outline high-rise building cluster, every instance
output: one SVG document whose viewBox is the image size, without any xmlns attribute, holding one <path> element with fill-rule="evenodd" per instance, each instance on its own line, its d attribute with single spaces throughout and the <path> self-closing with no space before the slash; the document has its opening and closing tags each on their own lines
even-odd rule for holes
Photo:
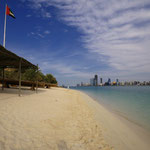
<svg viewBox="0 0 150 150">
<path fill-rule="evenodd" d="M 100 86 L 107 85 L 111 85 L 111 80 L 112 79 L 108 78 L 108 81 L 104 83 L 103 84 L 103 79 L 101 76 L 98 81 L 98 75 L 95 75 L 93 79 L 92 77 L 90 80 L 90 86 Z M 119 79 L 115 80 L 118 81 L 118 80 Z"/>
<path fill-rule="evenodd" d="M 90 85 L 93 86 L 98 86 L 98 75 L 95 75 L 93 79 L 92 77 L 90 80 Z"/>
<path fill-rule="evenodd" d="M 107 82 L 103 82 L 103 78 L 102 77 L 98 77 L 98 75 L 95 75 L 93 79 L 92 77 L 90 80 L 90 83 L 85 83 L 81 82 L 81 84 L 77 84 L 77 86 L 131 86 L 135 85 L 142 86 L 150 86 L 150 81 L 146 82 L 146 81 L 141 82 L 137 81 L 125 82 L 120 82 L 119 79 L 116 79 L 116 80 L 112 82 L 110 78 L 108 78 Z"/>
</svg>

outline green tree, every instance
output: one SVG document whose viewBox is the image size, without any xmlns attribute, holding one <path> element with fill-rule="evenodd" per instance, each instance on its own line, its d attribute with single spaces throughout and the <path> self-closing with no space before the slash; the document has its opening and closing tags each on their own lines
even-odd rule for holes
<svg viewBox="0 0 150 150">
<path fill-rule="evenodd" d="M 46 78 L 44 74 L 40 71 L 38 71 L 37 76 L 38 81 L 43 82 L 45 82 L 45 78 Z"/>
<path fill-rule="evenodd" d="M 25 71 L 26 72 L 22 74 L 22 80 L 32 81 L 36 81 L 37 79 L 37 70 L 35 69 L 28 69 Z"/>
<path fill-rule="evenodd" d="M 27 81 L 34 81 L 34 82 L 38 80 L 40 82 L 45 82 L 55 84 L 57 84 L 57 80 L 56 79 L 52 74 L 48 74 L 44 75 L 41 71 L 42 70 L 30 69 L 26 69 L 28 70 L 22 69 L 22 80 Z M 9 69 L 5 69 L 5 78 L 10 79 L 18 80 L 18 70 L 16 69 L 11 69 L 7 68 Z M 2 79 L 2 70 L 0 67 L 0 76 Z"/>
<path fill-rule="evenodd" d="M 46 81 L 48 83 L 57 84 L 57 81 L 55 77 L 51 74 L 46 74 L 45 82 Z"/>
</svg>

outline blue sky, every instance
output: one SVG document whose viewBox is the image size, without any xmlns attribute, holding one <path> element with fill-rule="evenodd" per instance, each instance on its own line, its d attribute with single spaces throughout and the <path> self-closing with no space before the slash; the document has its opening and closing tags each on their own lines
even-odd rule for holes
<svg viewBox="0 0 150 150">
<path fill-rule="evenodd" d="M 15 19 L 8 16 L 7 21 L 6 48 L 24 57 L 35 64 L 39 64 L 41 70 L 45 73 L 52 73 L 57 79 L 60 85 L 63 84 L 74 85 L 81 82 L 89 82 L 90 78 L 97 74 L 106 80 L 109 76 L 113 81 L 117 78 L 124 81 L 125 80 L 150 80 L 150 0 L 92 0 L 14 0 L 16 1 L 7 0 L 9 6 L 17 18 Z M 0 3 L 0 43 L 3 43 L 4 9 L 6 0 L 1 0 Z"/>
</svg>

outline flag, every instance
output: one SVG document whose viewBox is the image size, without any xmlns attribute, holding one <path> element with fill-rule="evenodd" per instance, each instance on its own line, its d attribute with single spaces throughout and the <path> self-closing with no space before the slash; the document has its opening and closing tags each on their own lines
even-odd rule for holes
<svg viewBox="0 0 150 150">
<path fill-rule="evenodd" d="M 13 13 L 8 6 L 7 4 L 6 11 L 6 15 L 8 15 L 14 18 L 15 20 L 15 17 Z"/>
</svg>

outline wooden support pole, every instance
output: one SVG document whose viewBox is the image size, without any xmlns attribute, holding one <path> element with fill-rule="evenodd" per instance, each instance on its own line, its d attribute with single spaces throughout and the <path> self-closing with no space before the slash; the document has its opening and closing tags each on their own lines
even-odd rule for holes
<svg viewBox="0 0 150 150">
<path fill-rule="evenodd" d="M 21 96 L 21 65 L 22 57 L 19 62 L 19 96 Z"/>
<path fill-rule="evenodd" d="M 4 90 L 4 85 L 5 73 L 5 68 L 3 66 L 2 71 L 2 90 Z"/>
<path fill-rule="evenodd" d="M 38 70 L 39 72 L 38 67 L 38 63 L 37 65 L 37 69 L 36 82 L 36 94 L 38 91 L 38 72 L 39 74 Z"/>
</svg>

